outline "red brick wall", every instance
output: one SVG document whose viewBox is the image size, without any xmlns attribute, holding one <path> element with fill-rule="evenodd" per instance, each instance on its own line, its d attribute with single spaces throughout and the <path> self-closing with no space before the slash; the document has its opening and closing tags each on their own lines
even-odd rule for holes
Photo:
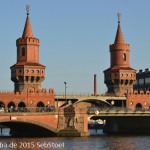
<svg viewBox="0 0 150 150">
<path fill-rule="evenodd" d="M 46 91 L 46 89 L 42 89 L 39 91 L 38 89 L 37 91 L 33 89 L 32 90 L 28 90 L 28 92 L 0 92 L 0 102 L 3 102 L 5 104 L 5 108 L 9 108 L 7 107 L 10 102 L 14 102 L 16 107 L 18 107 L 18 105 L 20 102 L 24 102 L 27 108 L 28 107 L 36 107 L 38 102 L 43 102 L 45 106 L 49 104 L 49 106 L 55 106 L 54 94 L 54 90 L 53 89 L 49 89 L 49 91 Z"/>
<path fill-rule="evenodd" d="M 133 110 L 135 109 L 137 104 L 140 103 L 142 105 L 142 109 L 149 109 L 150 105 L 150 92 L 149 91 L 145 92 L 141 91 L 139 94 L 137 91 L 134 91 L 134 93 L 128 93 L 127 96 L 127 107 Z"/>
</svg>

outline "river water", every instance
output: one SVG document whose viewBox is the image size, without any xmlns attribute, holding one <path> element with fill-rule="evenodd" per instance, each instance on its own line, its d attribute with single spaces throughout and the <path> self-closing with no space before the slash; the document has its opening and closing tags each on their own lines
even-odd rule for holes
<svg viewBox="0 0 150 150">
<path fill-rule="evenodd" d="M 150 150 L 150 135 L 107 135 L 102 133 L 102 130 L 98 130 L 97 132 L 94 130 L 90 130 L 90 132 L 92 136 L 88 137 L 73 137 L 75 138 L 69 137 L 60 137 L 40 138 L 12 138 L 6 137 L 0 138 L 0 150 L 47 150 L 51 149 L 52 150 Z M 5 135 L 5 132 L 3 132 L 3 135 Z"/>
</svg>

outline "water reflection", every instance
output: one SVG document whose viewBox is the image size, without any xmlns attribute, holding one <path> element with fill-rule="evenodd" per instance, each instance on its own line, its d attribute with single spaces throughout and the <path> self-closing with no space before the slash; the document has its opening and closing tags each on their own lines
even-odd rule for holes
<svg viewBox="0 0 150 150">
<path fill-rule="evenodd" d="M 148 135 L 124 135 L 109 135 L 101 134 L 99 130 L 98 133 L 95 134 L 95 136 L 87 137 L 76 137 L 72 138 L 68 137 L 61 137 L 41 138 L 0 138 L 0 142 L 9 144 L 11 143 L 15 143 L 17 144 L 17 148 L 7 148 L 8 150 L 11 149 L 17 150 L 22 149 L 29 150 L 27 149 L 36 150 L 49 150 L 50 147 L 46 147 L 46 145 L 54 143 L 55 144 L 64 143 L 64 147 L 60 148 L 52 148 L 52 146 L 51 149 L 57 150 L 61 149 L 61 150 L 65 149 L 63 150 L 149 150 L 150 148 L 150 144 L 149 146 L 150 140 L 150 136 Z M 19 146 L 24 143 L 23 148 L 20 148 Z M 43 146 L 39 147 L 38 143 L 41 144 L 43 144 Z M 91 133 L 94 134 L 94 132 L 96 131 L 92 130 Z"/>
</svg>

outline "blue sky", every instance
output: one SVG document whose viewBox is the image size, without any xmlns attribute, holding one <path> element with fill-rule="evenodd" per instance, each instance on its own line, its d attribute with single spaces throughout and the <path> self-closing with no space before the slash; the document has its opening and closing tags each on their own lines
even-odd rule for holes
<svg viewBox="0 0 150 150">
<path fill-rule="evenodd" d="M 30 20 L 33 32 L 35 37 L 40 39 L 41 44 L 40 47 L 40 63 L 46 65 L 46 78 L 41 87 L 50 88 L 54 88 L 56 93 L 64 93 L 64 81 L 67 82 L 67 92 L 71 94 L 76 93 L 83 93 L 85 94 L 93 92 L 93 82 L 94 74 L 97 74 L 98 89 L 98 93 L 103 93 L 107 89 L 104 83 L 104 78 L 103 71 L 110 67 L 109 43 L 111 45 L 114 41 L 117 28 L 117 18 L 116 13 L 120 11 L 122 15 L 121 20 L 121 25 L 125 40 L 125 42 L 131 45 L 130 61 L 132 67 L 138 70 L 148 68 L 150 64 L 149 60 L 150 48 L 149 44 L 150 42 L 150 1 L 148 0 L 141 1 L 133 0 L 126 0 L 122 1 L 118 0 L 46 0 L 20 0 L 22 1 L 14 0 L 13 1 L 7 0 L 2 0 L 0 7 L 0 44 L 0 67 L 1 71 L 0 78 L 0 90 L 11 90 L 15 89 L 13 83 L 10 79 L 10 66 L 16 63 L 16 39 L 22 36 L 24 26 L 26 17 L 26 9 L 25 11 L 26 4 L 30 4 Z"/>
</svg>

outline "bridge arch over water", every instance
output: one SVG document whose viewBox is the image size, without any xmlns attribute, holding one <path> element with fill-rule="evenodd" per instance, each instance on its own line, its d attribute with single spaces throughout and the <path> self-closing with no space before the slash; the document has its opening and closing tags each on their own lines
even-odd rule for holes
<svg viewBox="0 0 150 150">
<path fill-rule="evenodd" d="M 38 122 L 38 120 L 34 120 L 34 117 L 33 119 L 21 117 L 17 118 L 16 116 L 12 116 L 2 119 L 0 119 L 0 125 L 6 126 L 7 127 L 11 129 L 11 134 L 15 136 L 32 136 L 30 137 L 35 136 L 33 137 L 38 136 L 56 136 L 57 134 L 57 128 L 56 130 L 53 126 L 52 127 L 50 123 L 48 124 L 47 125 L 45 121 L 45 123 L 39 120 Z"/>
</svg>

